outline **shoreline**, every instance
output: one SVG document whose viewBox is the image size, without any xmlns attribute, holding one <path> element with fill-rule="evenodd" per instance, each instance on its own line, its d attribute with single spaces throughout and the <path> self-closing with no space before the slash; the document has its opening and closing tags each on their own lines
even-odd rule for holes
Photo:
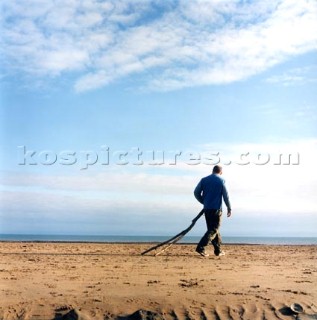
<svg viewBox="0 0 317 320">
<path fill-rule="evenodd" d="M 119 243 L 130 244 L 128 243 L 137 244 L 141 243 L 154 244 L 158 244 L 166 241 L 171 238 L 171 235 L 157 236 L 129 236 L 99 235 L 45 235 L 27 234 L 23 235 L 15 234 L 0 234 L 0 243 L 7 242 L 30 242 L 39 243 L 43 242 L 62 243 L 108 243 L 115 244 Z M 223 236 L 222 240 L 224 244 L 253 245 L 317 245 L 317 237 L 294 237 L 254 236 Z M 176 243 L 185 244 L 197 244 L 200 240 L 202 236 L 196 236 L 187 235 Z"/>
<path fill-rule="evenodd" d="M 43 243 L 62 244 L 88 244 L 121 245 L 119 244 L 127 245 L 131 244 L 132 245 L 155 245 L 161 243 L 156 241 L 151 242 L 133 241 L 106 241 L 108 242 L 102 241 L 75 241 L 53 240 L 0 240 L 0 244 L 3 243 L 22 243 L 39 244 Z M 236 246 L 234 245 L 241 246 L 304 246 L 302 247 L 309 246 L 317 246 L 317 244 L 307 244 L 285 243 L 280 243 L 282 244 L 276 243 L 272 244 L 264 243 L 250 243 L 240 242 L 242 243 L 234 242 L 235 243 L 229 242 L 223 242 L 222 245 L 229 246 Z M 178 243 L 174 243 L 173 246 L 178 245 L 191 245 L 195 246 L 198 242 L 197 243 L 191 242 L 180 242 Z"/>
</svg>

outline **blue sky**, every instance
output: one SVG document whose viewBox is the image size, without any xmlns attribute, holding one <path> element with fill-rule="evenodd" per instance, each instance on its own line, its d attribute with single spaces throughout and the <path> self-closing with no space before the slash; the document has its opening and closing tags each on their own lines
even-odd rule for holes
<svg viewBox="0 0 317 320">
<path fill-rule="evenodd" d="M 317 36 L 317 5 L 315 0 L 300 1 L 184 1 L 66 1 L 31 0 L 26 3 L 14 0 L 1 5 L 1 69 L 0 74 L 1 164 L 0 233 L 142 235 L 172 235 L 188 225 L 201 208 L 193 196 L 193 190 L 200 178 L 209 174 L 212 168 L 211 154 L 222 163 L 233 207 L 233 218 L 223 220 L 223 235 L 314 236 L 317 223 L 315 161 L 317 154 L 316 106 Z M 293 154 L 291 165 L 277 165 L 279 154 Z M 151 151 L 155 151 L 158 159 L 164 151 L 164 164 L 152 165 L 150 157 Z M 191 233 L 199 235 L 205 231 L 202 219 Z M 260 165 L 259 154 L 270 157 L 270 162 Z M 36 152 L 33 157 L 25 156 L 21 149 Z M 181 153 L 175 165 L 171 163 L 176 153 Z M 102 164 L 108 152 L 110 164 Z M 143 151 L 138 163 L 137 153 Z"/>
</svg>

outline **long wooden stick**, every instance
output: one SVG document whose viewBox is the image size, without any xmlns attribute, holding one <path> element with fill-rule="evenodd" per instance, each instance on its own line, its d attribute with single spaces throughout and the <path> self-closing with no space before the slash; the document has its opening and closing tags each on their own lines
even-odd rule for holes
<svg viewBox="0 0 317 320">
<path fill-rule="evenodd" d="M 166 247 L 155 253 L 155 256 L 157 256 L 164 252 L 165 251 L 171 246 L 177 242 L 182 239 L 185 234 L 183 235 L 181 235 L 167 245 Z"/>
<path fill-rule="evenodd" d="M 159 252 L 154 255 L 156 256 L 158 255 L 167 249 L 172 245 L 178 241 L 182 238 L 192 229 L 199 218 L 204 214 L 204 210 L 201 210 L 197 216 L 193 219 L 191 225 L 186 229 L 182 231 L 173 237 L 159 244 L 152 247 L 141 253 L 141 255 L 145 255 L 145 254 L 150 252 L 154 250 L 167 244 L 168 244 L 168 246 Z"/>
</svg>

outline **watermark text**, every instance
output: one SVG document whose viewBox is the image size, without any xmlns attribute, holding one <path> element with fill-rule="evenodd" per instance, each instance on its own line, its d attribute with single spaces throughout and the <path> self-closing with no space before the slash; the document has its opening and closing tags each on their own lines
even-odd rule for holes
<svg viewBox="0 0 317 320">
<path fill-rule="evenodd" d="M 300 155 L 298 152 L 282 153 L 272 153 L 266 152 L 260 153 L 244 151 L 238 154 L 228 156 L 218 151 L 209 151 L 199 152 L 193 151 L 171 150 L 167 151 L 161 150 L 142 150 L 138 147 L 133 147 L 128 150 L 113 150 L 109 147 L 104 145 L 97 150 L 81 150 L 77 151 L 71 150 L 63 150 L 57 151 L 49 149 L 39 151 L 30 149 L 25 146 L 18 146 L 18 165 L 31 166 L 38 166 L 36 165 L 49 166 L 57 165 L 66 166 L 78 166 L 80 170 L 85 170 L 94 165 L 108 166 L 111 165 L 126 166 L 130 165 L 135 166 L 161 166 L 165 165 L 170 166 L 175 166 L 181 164 L 192 166 L 202 165 L 213 166 L 218 164 L 225 165 L 238 165 L 242 166 L 251 165 L 261 166 L 270 164 L 273 165 L 300 165 Z"/>
</svg>

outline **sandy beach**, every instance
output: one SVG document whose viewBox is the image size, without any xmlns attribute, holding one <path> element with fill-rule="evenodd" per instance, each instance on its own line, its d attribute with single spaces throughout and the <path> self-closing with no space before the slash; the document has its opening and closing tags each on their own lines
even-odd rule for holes
<svg viewBox="0 0 317 320">
<path fill-rule="evenodd" d="M 57 243 L 3 242 L 0 245 L 0 319 L 122 319 L 151 319 L 155 320 L 224 319 L 317 319 L 317 246 L 224 245 L 226 256 L 204 258 L 194 253 L 195 245 L 176 244 L 161 255 L 155 257 L 152 253 L 145 256 L 139 255 L 152 244 Z M 288 306 L 296 302 L 303 306 L 305 313 L 300 315 L 293 314 Z"/>
</svg>

